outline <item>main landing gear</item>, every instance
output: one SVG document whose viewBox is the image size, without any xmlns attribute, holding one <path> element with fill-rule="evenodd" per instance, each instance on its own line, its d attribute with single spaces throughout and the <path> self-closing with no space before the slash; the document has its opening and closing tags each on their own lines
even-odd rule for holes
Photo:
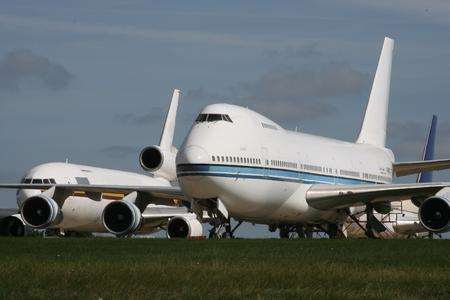
<svg viewBox="0 0 450 300">
<path fill-rule="evenodd" d="M 282 224 L 278 226 L 279 230 L 279 235 L 281 239 L 305 238 L 312 238 L 313 234 L 313 230 L 309 227 L 305 227 L 304 225 L 300 224 L 294 225 L 286 224 Z M 269 230 L 274 231 L 272 226 L 271 228 L 270 226 Z"/>
<path fill-rule="evenodd" d="M 234 234 L 235 232 L 240 226 L 243 222 L 244 221 L 238 221 L 234 227 L 232 227 L 231 220 L 230 218 L 226 219 L 224 223 L 220 218 L 214 218 L 211 223 L 212 227 L 210 230 L 209 236 L 210 240 L 212 238 L 220 239 L 218 238 L 234 238 Z"/>
</svg>

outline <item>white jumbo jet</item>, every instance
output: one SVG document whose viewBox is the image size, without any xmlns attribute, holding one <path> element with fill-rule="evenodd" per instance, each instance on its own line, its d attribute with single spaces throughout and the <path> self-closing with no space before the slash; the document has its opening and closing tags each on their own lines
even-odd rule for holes
<svg viewBox="0 0 450 300">
<path fill-rule="evenodd" d="M 391 150 L 385 147 L 392 58 L 394 41 L 386 36 L 383 46 L 360 133 L 355 143 L 286 130 L 271 120 L 247 108 L 226 104 L 207 105 L 199 114 L 177 155 L 177 176 L 182 190 L 192 201 L 192 208 L 197 211 L 203 210 L 221 216 L 226 223 L 232 217 L 237 220 L 270 225 L 268 229 L 280 228 L 280 236 L 286 236 L 292 228 L 301 233 L 309 226 L 322 227 L 332 237 L 339 236 L 344 222 L 353 207 L 369 205 L 376 210 L 386 208 L 394 201 L 412 200 L 420 205 L 419 214 L 421 225 L 427 230 L 433 232 L 447 231 L 450 227 L 450 183 L 428 183 L 392 184 L 393 175 L 402 176 L 426 171 L 450 168 L 450 159 L 397 163 Z"/>
<path fill-rule="evenodd" d="M 20 184 L 0 184 L 0 188 L 8 188 L 17 189 L 17 202 L 22 214 L 5 214 L 2 224 L 3 234 L 22 235 L 26 232 L 25 225 L 35 229 L 57 228 L 67 232 L 108 232 L 121 237 L 135 232 L 148 233 L 166 228 L 168 237 L 199 237 L 203 235 L 202 226 L 194 214 L 189 212 L 186 207 L 180 206 L 181 202 L 186 200 L 179 187 L 170 185 L 176 179 L 175 164 L 176 148 L 172 146 L 177 110 L 180 94 L 179 90 L 174 90 L 173 96 L 166 118 L 159 146 L 146 147 L 140 154 L 140 164 L 147 171 L 151 171 L 154 176 L 148 176 L 129 172 L 65 163 L 48 163 L 37 166 L 28 171 Z"/>
</svg>

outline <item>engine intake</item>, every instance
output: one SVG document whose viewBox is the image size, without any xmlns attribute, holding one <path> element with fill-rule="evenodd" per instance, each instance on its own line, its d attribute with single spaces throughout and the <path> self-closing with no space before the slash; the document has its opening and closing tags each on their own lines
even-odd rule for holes
<svg viewBox="0 0 450 300">
<path fill-rule="evenodd" d="M 147 171 L 155 171 L 159 169 L 163 165 L 164 157 L 163 153 L 162 152 L 158 147 L 154 146 L 150 146 L 145 148 L 141 151 L 139 158 L 140 164 L 143 169 Z"/>
<path fill-rule="evenodd" d="M 169 220 L 167 228 L 167 234 L 168 238 L 191 238 L 202 237 L 203 231 L 202 225 L 197 219 L 195 214 L 186 214 L 188 215 L 178 216 L 174 217 Z"/>
<path fill-rule="evenodd" d="M 131 233 L 135 232 L 139 228 L 141 221 L 141 212 L 134 204 L 127 201 L 114 201 L 107 205 L 104 209 L 102 217 L 103 223 L 105 227 L 109 232 L 118 236 L 124 236 Z"/>
<path fill-rule="evenodd" d="M 24 223 L 20 217 L 20 215 L 12 215 L 7 217 L 0 220 L 0 236 L 24 236 L 26 233 L 26 231 Z"/>
<path fill-rule="evenodd" d="M 419 218 L 422 225 L 428 230 L 432 232 L 441 232 L 446 231 L 450 229 L 450 202 L 448 199 L 434 196 L 427 199 L 423 202 L 419 209 Z"/>
<path fill-rule="evenodd" d="M 43 229 L 55 224 L 61 217 L 61 212 L 59 207 L 55 200 L 45 195 L 41 194 L 42 195 L 33 196 L 27 199 L 23 202 L 21 211 L 21 215 L 23 219 L 26 224 L 33 228 L 39 229 Z"/>
</svg>

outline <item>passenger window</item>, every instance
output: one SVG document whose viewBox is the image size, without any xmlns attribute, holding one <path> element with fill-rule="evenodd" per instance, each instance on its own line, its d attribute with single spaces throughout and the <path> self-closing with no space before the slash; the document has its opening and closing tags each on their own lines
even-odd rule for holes
<svg viewBox="0 0 450 300">
<path fill-rule="evenodd" d="M 33 179 L 32 182 L 34 184 L 42 184 L 42 179 Z"/>
</svg>

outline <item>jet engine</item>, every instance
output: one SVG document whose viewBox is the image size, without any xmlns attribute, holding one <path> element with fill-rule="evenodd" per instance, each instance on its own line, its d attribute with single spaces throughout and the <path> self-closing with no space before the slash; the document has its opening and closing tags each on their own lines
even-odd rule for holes
<svg viewBox="0 0 450 300">
<path fill-rule="evenodd" d="M 149 146 L 144 148 L 141 152 L 139 156 L 139 161 L 142 168 L 146 171 L 152 172 L 156 174 L 169 180 L 176 180 L 176 170 L 175 159 L 177 150 L 173 146 L 170 151 L 163 149 L 158 146 Z"/>
<path fill-rule="evenodd" d="M 113 201 L 106 206 L 103 211 L 102 220 L 105 227 L 109 232 L 118 236 L 124 236 L 132 233 L 136 231 L 139 227 L 141 223 L 141 213 L 138 207 L 132 203 L 127 201 Z"/>
<path fill-rule="evenodd" d="M 25 224 L 19 214 L 15 214 L 4 218 L 0 220 L 0 236 L 23 236 L 27 233 L 26 232 Z"/>
<path fill-rule="evenodd" d="M 450 230 L 450 200 L 442 197 L 434 196 L 425 200 L 421 205 L 419 209 L 419 219 L 422 225 L 428 230 L 432 232 L 442 232 Z"/>
<path fill-rule="evenodd" d="M 61 211 L 58 205 L 55 200 L 43 194 L 30 197 L 22 203 L 21 214 L 23 221 L 28 225 L 33 228 L 40 229 L 46 228 L 59 222 L 61 218 Z"/>
<path fill-rule="evenodd" d="M 202 225 L 198 220 L 195 214 L 188 214 L 172 217 L 169 221 L 167 227 L 167 234 L 168 238 L 197 238 L 203 236 L 203 229 Z"/>
</svg>

